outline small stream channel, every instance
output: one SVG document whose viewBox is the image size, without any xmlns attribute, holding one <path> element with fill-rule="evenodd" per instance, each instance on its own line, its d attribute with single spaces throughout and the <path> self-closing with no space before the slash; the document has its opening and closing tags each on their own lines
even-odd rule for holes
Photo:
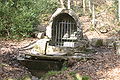
<svg viewBox="0 0 120 80">
<path fill-rule="evenodd" d="M 47 73 L 47 72 L 52 71 L 60 71 L 63 66 L 63 63 L 66 61 L 63 59 L 60 60 L 59 58 L 57 59 L 51 58 L 53 59 L 50 58 L 49 60 L 47 56 L 47 58 L 38 58 L 34 56 L 35 57 L 28 58 L 24 57 L 23 59 L 23 57 L 19 57 L 18 60 L 21 64 L 27 68 L 28 68 L 28 71 L 30 71 L 32 75 L 39 78 L 39 79 Z"/>
</svg>

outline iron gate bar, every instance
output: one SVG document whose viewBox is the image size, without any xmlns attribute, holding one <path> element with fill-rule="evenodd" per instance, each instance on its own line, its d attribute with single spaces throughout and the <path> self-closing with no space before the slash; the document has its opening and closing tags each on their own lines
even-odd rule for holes
<svg viewBox="0 0 120 80">
<path fill-rule="evenodd" d="M 60 47 L 60 24 L 57 25 L 59 25 L 58 28 L 58 44 Z"/>
<path fill-rule="evenodd" d="M 56 22 L 55 29 L 56 30 L 55 33 L 56 31 L 55 38 L 55 47 L 57 44 L 56 45 L 57 39 L 57 24 Z"/>
<path fill-rule="evenodd" d="M 58 21 L 59 20 L 56 21 L 54 26 L 55 26 L 53 29 L 53 39 L 55 47 L 56 46 L 60 46 L 58 47 L 63 46 L 64 42 L 73 42 L 77 39 L 75 35 L 75 31 L 76 31 L 75 27 L 75 23 L 71 22 L 73 21 L 69 19 L 68 20 L 64 20 Z M 73 44 L 69 45 L 72 46 L 73 46 Z"/>
<path fill-rule="evenodd" d="M 71 31 L 72 27 L 70 23 L 70 29 L 69 27 L 70 31 L 70 35 L 69 33 L 70 37 L 71 39 L 71 34 L 72 32 Z M 70 46 L 73 46 L 71 43 Z M 73 42 L 73 41 L 72 40 L 72 42 Z"/>
<path fill-rule="evenodd" d="M 61 24 L 59 22 L 59 34 L 60 32 L 59 37 L 59 47 L 61 44 Z"/>
<path fill-rule="evenodd" d="M 62 24 L 61 29 L 61 47 L 62 45 L 62 41 L 63 31 L 64 27 L 63 29 L 64 25 L 65 24 Z M 62 22 L 63 22 L 63 21 L 62 20 Z"/>
</svg>

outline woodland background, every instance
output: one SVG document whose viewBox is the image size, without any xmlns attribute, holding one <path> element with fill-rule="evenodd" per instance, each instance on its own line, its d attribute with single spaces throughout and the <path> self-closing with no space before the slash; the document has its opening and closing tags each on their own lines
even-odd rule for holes
<svg viewBox="0 0 120 80">
<path fill-rule="evenodd" d="M 13 39 L 17 39 L 25 37 L 30 37 L 34 35 L 33 33 L 36 31 L 37 31 L 36 28 L 38 25 L 45 24 L 49 21 L 50 17 L 57 8 L 61 7 L 60 2 L 61 0 L 0 0 L 0 8 L 1 6 L 0 13 L 0 37 L 8 38 Z M 90 22 L 89 26 L 91 27 L 90 29 L 96 28 L 101 29 L 108 29 L 110 28 L 113 30 L 119 31 L 120 29 L 114 26 L 119 26 L 119 1 L 117 0 L 71 0 L 71 8 L 76 12 L 79 17 L 82 16 L 88 16 L 90 19 L 89 23 Z M 67 0 L 63 0 L 63 1 L 66 7 L 67 5 Z M 82 25 L 85 22 L 81 22 Z M 111 26 L 113 26 L 112 29 Z"/>
</svg>

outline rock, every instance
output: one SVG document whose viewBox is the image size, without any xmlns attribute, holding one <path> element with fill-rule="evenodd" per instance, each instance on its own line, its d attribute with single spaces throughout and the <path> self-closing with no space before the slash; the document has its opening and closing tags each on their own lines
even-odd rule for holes
<svg viewBox="0 0 120 80">
<path fill-rule="evenodd" d="M 90 40 L 90 44 L 93 46 L 99 47 L 100 46 L 104 46 L 102 45 L 107 46 L 110 48 L 114 48 L 114 43 L 117 39 L 113 37 L 111 38 L 103 39 L 97 38 L 93 38 Z"/>
<path fill-rule="evenodd" d="M 37 34 L 37 38 L 41 39 L 44 38 L 45 33 L 43 32 L 41 32 Z"/>
<path fill-rule="evenodd" d="M 73 52 L 78 52 L 85 51 L 88 46 L 89 48 L 89 41 L 82 39 L 84 40 L 81 40 L 75 43 L 75 47 L 73 48 Z"/>
<path fill-rule="evenodd" d="M 115 44 L 116 54 L 119 54 L 120 56 L 120 41 L 116 41 Z"/>
<path fill-rule="evenodd" d="M 45 54 L 45 50 L 47 41 L 49 41 L 49 39 L 41 39 L 37 41 L 34 46 L 32 50 L 31 51 L 32 54 L 40 54 L 41 55 Z"/>
<path fill-rule="evenodd" d="M 118 40 L 120 40 L 120 30 L 117 32 L 118 36 Z"/>
<path fill-rule="evenodd" d="M 6 80 L 15 80 L 10 78 L 8 79 Z"/>
<path fill-rule="evenodd" d="M 44 38 L 45 34 L 45 32 L 41 32 L 35 31 L 32 36 L 32 37 L 41 39 Z"/>
<path fill-rule="evenodd" d="M 38 31 L 41 32 L 45 32 L 46 30 L 46 25 L 38 25 L 37 28 Z"/>
<path fill-rule="evenodd" d="M 108 45 L 109 49 L 110 47 L 113 48 L 114 46 L 114 42 L 117 40 L 114 38 L 109 38 L 107 40 L 106 38 L 106 43 L 105 43 L 107 47 Z"/>
<path fill-rule="evenodd" d="M 95 45 L 98 47 L 101 46 L 103 46 L 103 40 L 102 39 L 98 39 Z"/>
<path fill-rule="evenodd" d="M 119 29 L 117 33 L 118 33 L 119 36 L 120 34 L 120 30 Z"/>
<path fill-rule="evenodd" d="M 87 40 L 83 40 L 85 39 L 78 41 L 78 45 L 82 47 L 83 46 L 87 47 L 88 45 L 89 47 L 89 41 Z"/>
<path fill-rule="evenodd" d="M 67 54 L 67 53 L 53 52 L 52 53 L 48 52 L 50 53 L 46 53 L 46 55 L 51 56 L 63 56 Z"/>
<path fill-rule="evenodd" d="M 33 76 L 32 75 L 32 80 L 39 80 L 37 77 Z"/>
<path fill-rule="evenodd" d="M 48 43 L 49 39 L 41 39 L 37 41 L 34 46 L 32 50 L 31 49 L 31 53 L 37 55 L 37 54 L 42 55 L 46 54 L 47 55 L 62 55 L 67 54 L 63 52 L 65 52 L 63 48 L 58 47 L 49 45 L 49 41 Z"/>
<path fill-rule="evenodd" d="M 64 53 L 64 50 L 63 49 L 59 47 L 51 46 L 49 44 L 47 45 L 46 54 L 51 54 L 54 53 L 52 54 L 59 53 Z"/>
<path fill-rule="evenodd" d="M 93 38 L 90 40 L 90 44 L 93 46 L 94 46 L 98 47 L 103 45 L 103 40 L 98 38 Z"/>
<path fill-rule="evenodd" d="M 83 36 L 83 40 L 84 39 L 88 41 L 90 40 L 88 39 L 87 35 L 84 34 Z"/>
<path fill-rule="evenodd" d="M 102 33 L 107 33 L 109 31 L 105 28 L 101 28 L 100 31 Z"/>
</svg>

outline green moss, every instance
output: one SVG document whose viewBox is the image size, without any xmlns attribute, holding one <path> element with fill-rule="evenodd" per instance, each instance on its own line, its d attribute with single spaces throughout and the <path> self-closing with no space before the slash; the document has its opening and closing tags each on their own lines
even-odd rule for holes
<svg viewBox="0 0 120 80">
<path fill-rule="evenodd" d="M 30 75 L 28 75 L 26 74 L 25 76 L 21 77 L 18 79 L 16 80 L 32 80 Z"/>
<path fill-rule="evenodd" d="M 76 75 L 75 77 L 76 73 L 74 70 L 73 72 L 69 72 L 69 75 L 73 77 L 75 79 L 73 80 L 77 80 Z"/>
<path fill-rule="evenodd" d="M 90 77 L 88 76 L 82 76 L 80 75 L 75 71 L 71 72 L 69 72 L 69 76 L 70 74 L 74 79 L 75 80 L 90 80 Z"/>
<path fill-rule="evenodd" d="M 15 80 L 17 79 L 7 78 L 9 79 L 4 79 L 7 80 Z"/>
<path fill-rule="evenodd" d="M 90 77 L 88 76 L 84 76 L 83 75 L 82 80 L 90 80 Z"/>
<path fill-rule="evenodd" d="M 94 31 L 95 30 L 93 25 L 90 26 L 90 31 Z"/>
<path fill-rule="evenodd" d="M 49 71 L 49 72 L 45 74 L 42 78 L 44 80 L 46 80 L 50 77 L 61 73 L 61 71 Z"/>
<path fill-rule="evenodd" d="M 31 76 L 26 76 L 22 79 L 20 80 L 33 80 L 29 77 Z"/>
<path fill-rule="evenodd" d="M 103 40 L 102 39 L 98 39 L 95 45 L 98 47 L 101 46 L 103 46 Z"/>
</svg>

